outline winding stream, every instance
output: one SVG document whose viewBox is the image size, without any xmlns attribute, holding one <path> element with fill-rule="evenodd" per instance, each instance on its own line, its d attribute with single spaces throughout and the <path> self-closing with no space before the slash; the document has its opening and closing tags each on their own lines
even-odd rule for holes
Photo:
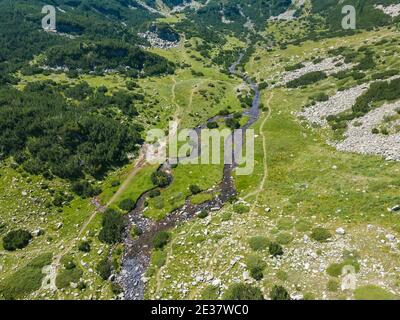
<svg viewBox="0 0 400 320">
<path fill-rule="evenodd" d="M 183 207 L 173 212 L 161 221 L 157 221 L 144 217 L 145 202 L 148 197 L 151 189 L 140 196 L 133 211 L 128 216 L 128 225 L 125 236 L 125 251 L 122 261 L 122 270 L 117 279 L 118 283 L 122 286 L 125 300 L 143 300 L 147 278 L 143 278 L 150 263 L 153 236 L 160 231 L 164 231 L 172 229 L 178 224 L 192 219 L 202 210 L 219 210 L 231 198 L 236 195 L 236 191 L 232 175 L 235 164 L 226 164 L 224 167 L 222 180 L 219 185 L 219 195 L 212 199 L 204 203 L 197 205 L 192 205 L 188 199 Z M 258 86 L 248 76 L 240 74 L 249 85 L 254 92 L 254 96 L 252 105 L 250 109 L 246 110 L 243 114 L 249 117 L 248 122 L 240 129 L 245 131 L 259 118 L 260 92 Z M 137 225 L 141 231 L 141 235 L 132 240 L 129 234 L 129 230 L 133 224 Z M 236 62 L 231 65 L 229 69 L 231 74 L 237 74 L 236 68 L 241 62 L 245 53 L 241 53 Z M 171 175 L 171 167 L 168 161 L 158 168 Z M 207 120 L 210 122 L 222 117 L 218 116 Z M 206 126 L 204 125 L 197 128 L 198 129 Z"/>
</svg>

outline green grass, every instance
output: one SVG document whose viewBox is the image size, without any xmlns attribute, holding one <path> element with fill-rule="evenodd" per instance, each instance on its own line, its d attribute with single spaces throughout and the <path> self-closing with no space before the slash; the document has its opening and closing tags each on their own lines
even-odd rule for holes
<svg viewBox="0 0 400 320">
<path fill-rule="evenodd" d="M 21 299 L 32 293 L 40 288 L 42 280 L 44 276 L 42 272 L 43 267 L 50 264 L 52 260 L 52 253 L 46 253 L 40 255 L 33 259 L 27 264 L 21 268 L 16 272 L 10 276 L 0 283 L 0 296 L 2 296 L 8 300 Z"/>
<path fill-rule="evenodd" d="M 398 300 L 399 298 L 394 295 L 386 290 L 380 287 L 373 285 L 368 285 L 366 286 L 358 287 L 354 292 L 356 301 L 357 300 Z"/>
<path fill-rule="evenodd" d="M 184 205 L 185 199 L 191 195 L 191 193 L 189 189 L 190 185 L 198 185 L 202 190 L 206 190 L 214 186 L 218 185 L 222 178 L 222 165 L 206 165 L 184 164 L 179 164 L 173 171 L 173 181 L 171 185 L 161 191 L 161 198 L 159 197 L 152 199 L 148 199 L 148 208 L 145 212 L 145 215 L 154 219 L 161 219 L 174 210 Z"/>
<path fill-rule="evenodd" d="M 146 165 L 145 167 L 141 168 L 131 181 L 123 192 L 119 194 L 119 196 L 114 199 L 113 203 L 117 204 L 121 201 L 128 198 L 136 202 L 140 195 L 146 191 L 154 187 L 151 181 L 151 174 L 157 169 L 157 165 Z M 107 203 L 118 190 L 127 177 L 128 177 L 129 173 L 133 168 L 133 163 L 122 170 L 120 170 L 119 174 L 113 174 L 108 177 L 103 185 L 104 191 L 100 196 L 102 203 Z M 120 183 L 116 186 L 113 186 L 113 183 L 117 181 Z"/>
<path fill-rule="evenodd" d="M 71 283 L 78 283 L 83 273 L 81 269 L 76 267 L 72 269 L 65 269 L 60 272 L 57 276 L 56 281 L 56 285 L 58 289 L 63 289 L 69 287 Z"/>
</svg>

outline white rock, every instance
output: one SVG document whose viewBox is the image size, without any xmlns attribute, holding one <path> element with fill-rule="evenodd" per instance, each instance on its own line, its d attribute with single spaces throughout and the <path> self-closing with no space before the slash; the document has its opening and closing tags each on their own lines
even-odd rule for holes
<svg viewBox="0 0 400 320">
<path fill-rule="evenodd" d="M 212 284 L 212 285 L 217 287 L 221 285 L 221 280 L 219 279 L 214 279 L 211 284 Z"/>
<path fill-rule="evenodd" d="M 248 271 L 244 271 L 243 274 L 243 280 L 245 281 L 249 281 L 250 279 L 250 275 Z"/>
<path fill-rule="evenodd" d="M 341 235 L 345 235 L 346 232 L 345 231 L 342 227 L 340 227 L 336 229 L 336 234 Z"/>
<path fill-rule="evenodd" d="M 387 240 L 392 242 L 396 240 L 394 239 L 396 239 L 394 235 L 391 234 L 387 234 L 385 237 Z"/>
</svg>

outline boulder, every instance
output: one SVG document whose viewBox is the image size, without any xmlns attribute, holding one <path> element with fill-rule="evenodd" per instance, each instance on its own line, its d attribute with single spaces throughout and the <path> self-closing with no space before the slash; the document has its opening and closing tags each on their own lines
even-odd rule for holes
<svg viewBox="0 0 400 320">
<path fill-rule="evenodd" d="M 341 235 L 345 235 L 346 232 L 345 232 L 344 228 L 340 227 L 336 229 L 336 234 Z"/>
</svg>

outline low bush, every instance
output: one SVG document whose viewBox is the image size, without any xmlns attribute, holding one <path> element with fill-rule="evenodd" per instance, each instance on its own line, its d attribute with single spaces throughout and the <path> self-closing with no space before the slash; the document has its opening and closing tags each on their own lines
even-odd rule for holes
<svg viewBox="0 0 400 320">
<path fill-rule="evenodd" d="M 124 226 L 123 218 L 122 214 L 112 209 L 107 209 L 103 215 L 102 224 L 102 228 L 99 234 L 99 239 L 103 242 L 110 244 L 114 244 L 120 242 L 122 239 L 122 234 Z"/>
<path fill-rule="evenodd" d="M 151 190 L 149 193 L 149 197 L 151 198 L 155 198 L 161 195 L 161 193 L 159 189 L 153 189 L 155 190 Z"/>
<path fill-rule="evenodd" d="M 156 186 L 163 188 L 164 187 L 168 186 L 171 182 L 171 176 L 166 173 L 162 171 L 155 171 L 151 176 L 152 183 Z"/>
<path fill-rule="evenodd" d="M 287 83 L 287 87 L 290 88 L 295 88 L 315 83 L 319 81 L 327 78 L 327 76 L 325 72 L 319 71 L 315 71 L 303 75 L 296 79 L 292 80 Z"/>
<path fill-rule="evenodd" d="M 86 198 L 95 196 L 101 193 L 101 189 L 90 184 L 88 181 L 83 180 L 81 181 L 77 181 L 72 184 L 72 191 L 82 198 Z"/>
<path fill-rule="evenodd" d="M 201 188 L 197 185 L 190 185 L 189 189 L 192 194 L 197 194 L 201 192 Z"/>
<path fill-rule="evenodd" d="M 258 255 L 249 255 L 246 260 L 246 265 L 250 272 L 250 274 L 254 279 L 258 281 L 262 279 L 264 277 L 263 272 L 264 269 L 266 264 L 265 263 Z"/>
<path fill-rule="evenodd" d="M 207 128 L 210 129 L 217 129 L 219 126 L 217 122 L 213 121 L 212 122 L 208 122 L 207 124 Z"/>
<path fill-rule="evenodd" d="M 270 292 L 270 296 L 271 300 L 277 301 L 280 300 L 291 300 L 290 296 L 286 289 L 284 287 L 275 285 L 271 290 Z"/>
<path fill-rule="evenodd" d="M 125 199 L 121 201 L 118 206 L 120 209 L 128 212 L 132 211 L 135 207 L 135 202 L 133 200 L 129 199 Z"/>
<path fill-rule="evenodd" d="M 338 281 L 334 280 L 333 281 L 332 279 L 328 281 L 327 286 L 327 290 L 331 292 L 335 292 L 338 291 L 339 287 L 339 285 Z"/>
<path fill-rule="evenodd" d="M 227 290 L 223 296 L 224 301 L 225 300 L 264 300 L 263 294 L 262 293 L 260 289 L 249 284 L 239 283 L 235 283 L 230 286 Z"/>
<path fill-rule="evenodd" d="M 132 237 L 133 238 L 134 238 L 142 234 L 142 232 L 140 228 L 135 224 L 133 224 L 131 228 L 130 233 Z"/>
<path fill-rule="evenodd" d="M 162 249 L 169 241 L 170 239 L 170 235 L 168 232 L 164 231 L 160 231 L 154 236 L 153 241 L 153 246 L 158 249 Z"/>
<path fill-rule="evenodd" d="M 111 275 L 112 269 L 112 265 L 107 256 L 106 258 L 105 258 L 99 262 L 96 268 L 97 271 L 100 277 L 104 280 L 108 280 L 108 279 Z"/>
<path fill-rule="evenodd" d="M 263 236 L 256 236 L 249 239 L 249 244 L 252 250 L 256 251 L 260 251 L 265 250 L 269 245 L 269 239 Z"/>
<path fill-rule="evenodd" d="M 268 249 L 269 247 L 269 254 L 274 257 L 280 256 L 283 255 L 283 249 L 281 245 L 277 243 L 270 243 Z"/>
<path fill-rule="evenodd" d="M 316 241 L 321 242 L 325 242 L 330 238 L 333 236 L 331 234 L 327 229 L 320 227 L 312 229 L 311 238 Z"/>
<path fill-rule="evenodd" d="M 202 210 L 198 215 L 198 218 L 203 219 L 207 217 L 208 216 L 208 212 L 206 210 Z"/>
<path fill-rule="evenodd" d="M 248 213 L 250 210 L 251 209 L 247 206 L 243 204 L 237 204 L 233 206 L 233 210 L 234 212 L 239 214 Z"/>
<path fill-rule="evenodd" d="M 91 248 L 90 243 L 87 241 L 81 241 L 78 246 L 78 250 L 84 252 L 90 252 Z"/>
<path fill-rule="evenodd" d="M 22 229 L 18 229 L 10 232 L 3 238 L 3 246 L 5 250 L 10 251 L 14 251 L 18 249 L 21 249 L 27 246 L 32 238 L 32 237 L 31 233 L 27 231 Z"/>
</svg>

